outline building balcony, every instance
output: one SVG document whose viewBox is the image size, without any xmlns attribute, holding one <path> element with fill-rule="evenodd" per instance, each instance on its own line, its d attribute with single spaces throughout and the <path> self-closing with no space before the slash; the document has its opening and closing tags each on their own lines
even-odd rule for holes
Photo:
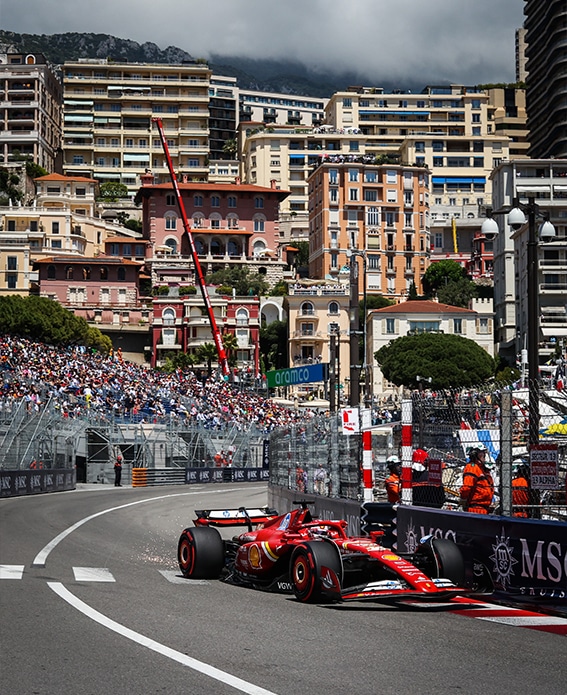
<svg viewBox="0 0 567 695">
<path fill-rule="evenodd" d="M 328 340 L 328 335 L 320 331 L 294 331 L 291 338 L 295 341 L 324 341 Z"/>
</svg>

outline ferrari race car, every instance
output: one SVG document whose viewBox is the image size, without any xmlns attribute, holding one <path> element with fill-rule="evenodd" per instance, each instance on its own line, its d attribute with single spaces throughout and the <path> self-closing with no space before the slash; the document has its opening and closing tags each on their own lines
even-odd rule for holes
<svg viewBox="0 0 567 695">
<path fill-rule="evenodd" d="M 359 600 L 443 600 L 470 592 L 464 586 L 464 562 L 459 548 L 452 541 L 428 537 L 422 539 L 414 554 L 398 554 L 378 543 L 383 531 L 371 531 L 370 536 L 354 537 L 347 535 L 345 520 L 322 520 L 313 518 L 306 502 L 299 502 L 299 507 L 281 516 L 270 508 L 196 511 L 195 527 L 186 528 L 181 534 L 178 545 L 178 562 L 182 574 L 188 579 L 216 579 L 257 589 L 294 594 L 299 601 L 313 603 Z M 229 540 L 224 540 L 218 529 L 246 525 L 247 530 Z"/>
</svg>

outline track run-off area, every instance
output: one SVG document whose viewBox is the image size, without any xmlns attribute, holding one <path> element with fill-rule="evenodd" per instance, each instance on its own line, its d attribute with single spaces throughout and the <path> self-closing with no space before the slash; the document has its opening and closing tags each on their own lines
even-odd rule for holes
<svg viewBox="0 0 567 695">
<path fill-rule="evenodd" d="M 7 499 L 0 501 L 0 632 L 3 691 L 11 694 L 72 695 L 111 693 L 249 693 L 259 695 L 294 695 L 300 692 L 339 694 L 414 693 L 565 693 L 567 619 L 529 607 L 503 606 L 484 599 L 458 598 L 450 602 L 429 604 L 406 602 L 395 606 L 364 602 L 332 605 L 303 605 L 288 595 L 257 592 L 216 581 L 189 581 L 180 576 L 176 556 L 178 536 L 185 527 L 192 525 L 194 510 L 266 505 L 266 485 L 225 485 L 134 489 L 80 485 L 76 491 Z"/>
</svg>

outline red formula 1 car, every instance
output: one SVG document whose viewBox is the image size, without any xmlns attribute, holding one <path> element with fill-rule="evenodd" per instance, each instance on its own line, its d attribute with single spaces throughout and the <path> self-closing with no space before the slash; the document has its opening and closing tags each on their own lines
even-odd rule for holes
<svg viewBox="0 0 567 695">
<path fill-rule="evenodd" d="M 428 601 L 443 600 L 470 592 L 464 586 L 464 562 L 459 548 L 452 541 L 430 537 L 423 538 L 416 552 L 411 555 L 401 555 L 379 544 L 382 531 L 372 532 L 368 537 L 351 537 L 346 532 L 347 521 L 314 519 L 305 502 L 296 509 L 280 516 L 270 508 L 196 511 L 195 527 L 184 529 L 178 542 L 178 563 L 184 576 L 191 579 L 207 579 L 220 578 L 225 581 L 258 589 L 294 594 L 302 602 L 333 602 L 353 600 L 383 600 L 420 599 Z M 248 526 L 247 531 L 225 541 L 216 527 Z"/>
</svg>

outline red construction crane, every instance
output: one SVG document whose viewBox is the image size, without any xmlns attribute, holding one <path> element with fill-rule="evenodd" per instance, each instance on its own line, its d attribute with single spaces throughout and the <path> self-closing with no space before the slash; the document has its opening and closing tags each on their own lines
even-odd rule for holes
<svg viewBox="0 0 567 695">
<path fill-rule="evenodd" d="M 157 127 L 164 152 L 171 180 L 182 220 L 185 233 L 187 236 L 198 282 L 207 311 L 220 366 L 224 375 L 228 376 L 230 373 L 226 352 L 223 345 L 221 335 L 218 328 L 206 286 L 200 263 L 191 232 L 185 208 L 174 169 L 163 129 L 163 124 L 160 118 L 152 118 L 152 121 Z"/>
</svg>

